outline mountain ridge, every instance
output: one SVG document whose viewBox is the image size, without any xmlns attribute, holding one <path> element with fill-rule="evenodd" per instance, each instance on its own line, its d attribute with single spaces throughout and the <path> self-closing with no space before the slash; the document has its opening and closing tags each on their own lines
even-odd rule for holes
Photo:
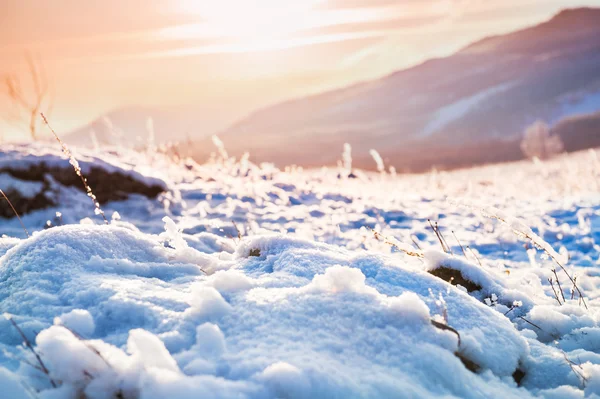
<svg viewBox="0 0 600 399">
<path fill-rule="evenodd" d="M 442 167 L 464 166 L 485 161 L 474 149 L 465 157 L 460 148 L 493 148 L 485 155 L 491 160 L 515 160 L 521 156 L 518 144 L 522 130 L 538 118 L 551 124 L 576 113 L 576 109 L 600 94 L 600 8 L 565 9 L 545 22 L 510 33 L 483 38 L 447 57 L 431 59 L 409 68 L 391 73 L 381 78 L 283 102 L 256 110 L 218 134 L 233 154 L 248 151 L 258 161 L 271 159 L 280 164 L 293 163 L 316 166 L 316 162 L 335 163 L 343 143 L 348 142 L 358 148 L 377 148 L 396 168 L 421 169 L 435 164 Z M 442 155 L 423 163 L 412 156 L 415 151 L 420 152 L 424 160 L 429 149 Z M 367 154 L 362 161 L 372 164 Z M 596 110 L 584 109 L 582 113 Z"/>
</svg>

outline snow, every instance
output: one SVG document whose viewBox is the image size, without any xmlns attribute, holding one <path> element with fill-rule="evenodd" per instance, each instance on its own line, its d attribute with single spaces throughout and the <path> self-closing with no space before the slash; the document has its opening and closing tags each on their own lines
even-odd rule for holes
<svg viewBox="0 0 600 399">
<path fill-rule="evenodd" d="M 539 163 L 525 162 L 419 175 L 370 174 L 355 170 L 356 179 L 337 178 L 350 168 L 349 161 L 338 169 L 304 170 L 292 167 L 284 171 L 227 158 L 223 147 L 221 159 L 204 165 L 168 166 L 167 192 L 156 200 L 138 196 L 104 205 L 107 215 L 116 214 L 106 226 L 94 217 L 92 203 L 61 196 L 58 206 L 24 215 L 22 220 L 33 235 L 25 239 L 16 220 L 2 222 L 9 235 L 0 238 L 0 311 L 9 317 L 0 320 L 0 377 L 3 395 L 12 398 L 215 398 L 510 397 L 581 398 L 600 394 L 600 197 L 600 171 L 595 153 L 582 152 Z M 562 262 L 585 296 L 586 310 L 568 279 L 552 258 Z M 140 170 L 169 162 L 156 152 L 149 161 L 138 153 Z M 64 223 L 44 230 L 42 222 L 58 211 Z M 450 253 L 444 252 L 428 221 L 435 221 Z M 13 322 L 17 325 L 49 371 L 44 371 Z M 445 282 L 442 273 L 453 273 Z M 36 158 L 33 149 L 26 157 Z"/>
<path fill-rule="evenodd" d="M 42 182 L 34 182 L 24 181 L 17 179 L 13 177 L 7 173 L 0 173 L 0 186 L 3 191 L 6 192 L 16 191 L 20 193 L 22 197 L 28 198 L 32 198 L 42 192 L 44 188 Z"/>
<path fill-rule="evenodd" d="M 421 133 L 423 136 L 427 136 L 442 128 L 452 122 L 464 116 L 480 103 L 494 95 L 507 90 L 515 86 L 519 82 L 506 82 L 480 91 L 467 97 L 462 98 L 452 103 L 441 108 L 434 114 Z"/>
<path fill-rule="evenodd" d="M 600 91 L 587 92 L 579 93 L 572 95 L 562 101 L 560 105 L 559 114 L 554 117 L 554 120 L 558 120 L 562 117 L 570 115 L 585 114 L 596 112 L 600 109 Z"/>
<path fill-rule="evenodd" d="M 67 327 L 69 330 L 74 331 L 81 336 L 87 337 L 91 336 L 94 332 L 95 328 L 95 324 L 93 319 L 90 313 L 86 310 L 79 309 L 75 309 L 58 317 L 54 318 L 54 325 L 61 325 Z"/>
<path fill-rule="evenodd" d="M 154 185 L 166 188 L 168 179 L 159 169 L 147 166 L 147 162 L 141 166 L 137 161 L 135 153 L 130 151 L 119 152 L 115 150 L 108 151 L 99 156 L 92 153 L 88 150 L 79 149 L 73 153 L 84 175 L 89 173 L 92 167 L 99 168 L 109 173 L 120 173 L 142 182 L 149 187 Z M 0 170 L 25 170 L 43 163 L 47 168 L 71 168 L 70 161 L 60 149 L 39 143 L 31 144 L 10 144 L 4 145 L 0 154 Z"/>
<path fill-rule="evenodd" d="M 2 388 L 2 393 L 5 397 L 10 398 L 33 398 L 22 383 L 18 376 L 8 370 L 4 368 L 0 368 L 0 385 Z"/>
</svg>

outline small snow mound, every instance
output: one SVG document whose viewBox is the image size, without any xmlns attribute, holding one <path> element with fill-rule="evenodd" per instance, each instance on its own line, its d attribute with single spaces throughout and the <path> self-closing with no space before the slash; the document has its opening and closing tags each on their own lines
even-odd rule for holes
<svg viewBox="0 0 600 399">
<path fill-rule="evenodd" d="M 539 338 L 542 342 L 548 342 L 559 339 L 575 330 L 585 327 L 597 327 L 597 323 L 591 315 L 579 306 L 568 304 L 558 307 L 547 305 L 535 305 L 528 314 L 526 318 L 538 327 L 534 327 L 528 323 L 524 323 L 523 327 L 534 330 Z M 588 335 L 587 331 L 582 337 L 577 337 L 580 346 L 585 343 L 580 341 L 588 341 L 584 338 Z"/>
<path fill-rule="evenodd" d="M 19 377 L 5 368 L 0 367 L 0 385 L 2 392 L 2 397 L 8 398 L 21 399 L 29 399 L 33 398 L 19 379 Z"/>
<path fill-rule="evenodd" d="M 92 375 L 98 375 L 107 371 L 109 367 L 102 358 L 87 346 L 85 342 L 76 337 L 72 332 L 60 326 L 53 326 L 37 334 L 36 341 L 39 351 L 42 355 L 49 370 L 51 378 L 67 383 L 76 384 L 82 379 L 86 372 Z"/>
<path fill-rule="evenodd" d="M 93 318 L 87 310 L 79 309 L 75 309 L 70 312 L 62 315 L 54 319 L 54 324 L 64 326 L 83 337 L 90 337 L 94 333 L 95 325 Z"/>
<path fill-rule="evenodd" d="M 304 398 L 309 397 L 310 386 L 310 382 L 300 369 L 292 365 L 285 362 L 277 362 L 267 367 L 261 374 L 259 378 L 272 390 L 273 397 L 282 398 Z"/>
<path fill-rule="evenodd" d="M 171 371 L 178 372 L 179 368 L 176 362 L 172 357 L 162 341 L 153 334 L 142 329 L 136 329 L 129 332 L 129 338 L 127 342 L 127 348 L 129 353 L 131 353 L 133 362 L 147 368 L 153 367 Z"/>
<path fill-rule="evenodd" d="M 191 349 L 204 358 L 215 359 L 221 357 L 226 350 L 226 346 L 224 334 L 217 325 L 210 323 L 205 323 L 197 327 L 196 332 L 196 344 Z"/>
<path fill-rule="evenodd" d="M 93 318 L 95 325 L 94 334 L 100 337 L 121 328 L 131 329 L 140 327 L 151 329 L 162 326 L 156 333 L 162 333 L 170 328 L 169 323 L 160 322 L 174 317 L 173 306 L 182 310 L 188 307 L 181 291 L 189 289 L 190 284 L 203 274 L 201 268 L 214 261 L 207 255 L 197 253 L 193 264 L 177 260 L 178 251 L 164 247 L 157 237 L 115 226 L 68 225 L 54 228 L 40 232 L 12 247 L 0 260 L 0 312 L 8 312 L 19 317 L 34 318 L 45 327 L 51 325 L 55 317 L 68 313 L 75 309 L 85 309 Z M 85 337 L 87 333 L 79 330 L 85 323 L 81 314 L 75 313 L 63 317 L 66 325 Z M 0 342 L 6 343 L 8 335 L 0 335 Z M 91 322 L 84 329 L 91 330 Z"/>
<path fill-rule="evenodd" d="M 594 364 L 590 362 L 587 362 L 581 365 L 584 375 L 586 379 L 586 383 L 584 392 L 587 397 L 591 397 L 600 396 L 600 364 Z"/>
<path fill-rule="evenodd" d="M 215 272 L 209 279 L 206 284 L 213 287 L 222 293 L 231 293 L 249 290 L 254 286 L 253 281 L 242 272 L 234 269 L 224 270 Z"/>
<path fill-rule="evenodd" d="M 305 289 L 308 292 L 326 292 L 331 293 L 350 292 L 372 294 L 377 294 L 377 291 L 371 287 L 368 287 L 365 283 L 365 276 L 360 270 L 345 266 L 337 265 L 327 269 L 324 274 L 315 276 L 312 281 Z"/>
<path fill-rule="evenodd" d="M 397 297 L 391 297 L 387 300 L 387 304 L 390 310 L 401 318 L 403 323 L 411 324 L 416 323 L 429 323 L 430 319 L 430 312 L 429 308 L 419 297 L 419 296 L 412 292 L 405 292 Z"/>
<path fill-rule="evenodd" d="M 186 310 L 187 314 L 195 319 L 206 320 L 217 320 L 227 314 L 231 311 L 231 307 L 216 288 L 206 286 L 203 284 L 197 284 L 192 289 L 192 294 L 189 300 L 190 308 Z"/>
</svg>

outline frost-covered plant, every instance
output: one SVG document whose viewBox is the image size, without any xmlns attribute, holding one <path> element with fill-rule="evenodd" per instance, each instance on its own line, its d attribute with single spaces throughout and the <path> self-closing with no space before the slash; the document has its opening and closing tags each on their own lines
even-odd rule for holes
<svg viewBox="0 0 600 399">
<path fill-rule="evenodd" d="M 530 158 L 547 159 L 564 151 L 564 146 L 560 137 L 556 135 L 552 135 L 548 126 L 545 122 L 538 120 L 531 125 L 525 130 L 522 141 L 520 145 L 522 151 L 526 157 Z"/>
<path fill-rule="evenodd" d="M 397 172 L 395 167 L 393 166 L 389 166 L 389 172 L 391 176 L 395 178 L 397 176 Z"/>
<path fill-rule="evenodd" d="M 99 142 L 95 130 L 91 129 L 89 133 L 90 135 L 90 139 L 92 143 L 92 148 L 95 150 L 93 151 L 98 151 L 100 148 Z"/>
<path fill-rule="evenodd" d="M 399 241 L 393 237 L 386 236 L 377 231 L 373 229 L 369 229 L 377 240 L 380 240 L 398 250 L 410 256 L 420 258 L 424 258 L 424 253 L 420 249 L 416 249 L 412 246 L 408 244 Z"/>
<path fill-rule="evenodd" d="M 498 298 L 496 294 L 494 293 L 492 293 L 490 297 L 488 297 L 484 298 L 484 303 L 485 301 L 486 305 L 492 307 L 492 306 L 496 306 L 498 303 Z"/>
<path fill-rule="evenodd" d="M 228 154 L 222 141 L 218 136 L 214 135 L 212 137 L 212 141 L 215 146 L 217 149 L 222 162 L 225 163 L 229 158 Z"/>
<path fill-rule="evenodd" d="M 42 372 L 48 377 L 52 387 L 56 388 L 57 386 L 56 382 L 52 378 L 49 371 L 41 357 L 39 353 L 35 349 L 32 344 L 23 331 L 17 324 L 14 320 L 11 314 L 7 313 L 2 314 L 6 320 L 16 329 L 23 341 L 23 346 L 27 348 L 34 356 L 39 366 L 32 366 L 38 369 Z"/>
<path fill-rule="evenodd" d="M 352 171 L 352 163 L 351 146 L 349 143 L 345 143 L 343 148 L 342 159 L 342 164 L 345 174 L 348 175 L 353 172 Z"/>
<path fill-rule="evenodd" d="M 537 248 L 544 251 L 560 268 L 569 279 L 574 289 L 579 295 L 579 297 L 585 308 L 588 309 L 584 296 L 577 284 L 573 276 L 572 277 L 564 266 L 568 260 L 568 256 L 562 255 L 555 251 L 551 245 L 534 232 L 526 225 L 517 219 L 509 216 L 500 210 L 493 207 L 485 209 L 468 204 L 451 201 L 456 204 L 480 211 L 483 216 L 497 220 L 510 227 L 513 232 L 518 236 L 528 240 Z M 559 279 L 555 272 L 556 279 Z"/>
<path fill-rule="evenodd" d="M 102 119 L 103 124 L 115 141 L 115 145 L 120 145 L 123 134 L 122 132 L 115 128 L 115 127 L 111 120 L 106 116 L 105 115 Z"/>
<path fill-rule="evenodd" d="M 101 215 L 105 223 L 105 224 L 109 224 L 104 212 L 101 208 L 99 203 L 91 188 L 87 182 L 87 179 L 83 176 L 81 168 L 78 162 L 71 152 L 65 144 L 59 137 L 55 131 L 50 125 L 46 117 L 42 112 L 41 116 L 44 122 L 61 146 L 64 154 L 69 158 L 69 162 L 73 167 L 75 172 L 80 178 L 88 196 L 93 202 L 95 210 L 94 211 L 96 215 Z"/>
<path fill-rule="evenodd" d="M 385 174 L 385 166 L 382 158 L 378 152 L 374 149 L 371 149 L 369 152 L 370 154 L 373 158 L 376 163 L 378 172 L 382 174 L 382 175 Z"/>
<path fill-rule="evenodd" d="M 249 152 L 245 152 L 240 159 L 239 164 L 239 171 L 238 175 L 241 176 L 246 176 L 250 169 L 250 164 L 249 159 L 250 155 Z"/>
<path fill-rule="evenodd" d="M 152 157 L 156 153 L 157 149 L 155 138 L 155 133 L 153 119 L 149 116 L 146 122 L 146 129 L 148 133 L 148 138 L 146 150 L 148 155 Z"/>
<path fill-rule="evenodd" d="M 6 195 L 3 190 L 0 189 L 0 193 L 2 196 L 8 203 L 10 207 L 19 221 L 21 225 L 27 236 L 28 237 L 30 237 L 30 235 L 24 224 L 21 219 L 18 213 L 14 207 L 12 203 Z"/>
</svg>

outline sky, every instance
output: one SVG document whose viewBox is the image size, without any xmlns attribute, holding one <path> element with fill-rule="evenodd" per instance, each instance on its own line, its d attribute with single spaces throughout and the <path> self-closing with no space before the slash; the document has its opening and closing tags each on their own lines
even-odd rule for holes
<svg viewBox="0 0 600 399">
<path fill-rule="evenodd" d="M 284 100 L 376 78 L 434 57 L 446 56 L 474 41 L 489 35 L 505 33 L 544 21 L 563 8 L 582 6 L 600 6 L 600 0 L 283 0 L 0 0 L 0 78 L 17 75 L 26 96 L 33 91 L 26 57 L 34 59 L 48 82 L 48 109 L 43 105 L 56 131 L 69 132 L 112 110 L 130 106 L 183 110 L 193 113 L 203 122 L 193 127 L 192 137 L 215 133 L 256 109 Z M 0 94 L 0 134 L 5 140 L 26 139 L 28 134 L 8 96 L 3 83 Z"/>
</svg>

